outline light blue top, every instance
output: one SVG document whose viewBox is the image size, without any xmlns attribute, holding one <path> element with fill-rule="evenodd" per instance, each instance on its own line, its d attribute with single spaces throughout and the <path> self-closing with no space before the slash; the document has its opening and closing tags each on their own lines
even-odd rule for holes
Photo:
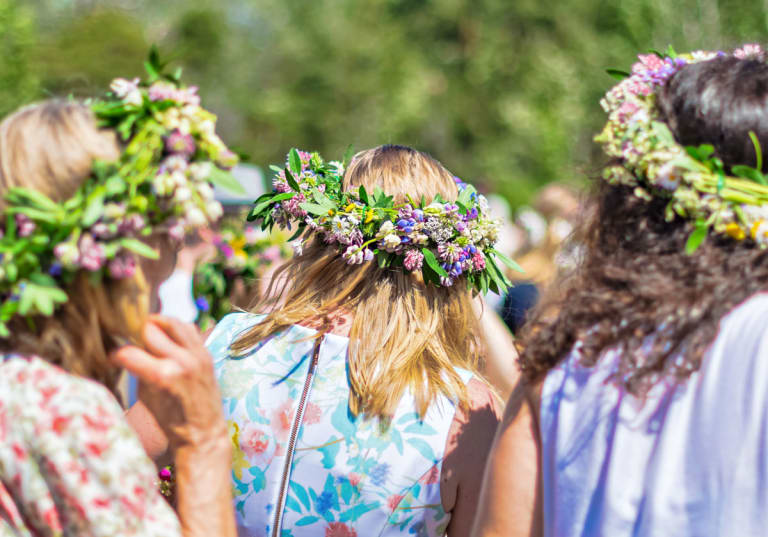
<svg viewBox="0 0 768 537">
<path fill-rule="evenodd" d="M 455 404 L 442 396 L 430 407 L 423 421 L 418 419 L 411 394 L 405 394 L 388 429 L 380 429 L 378 421 L 357 419 L 348 413 L 349 386 L 347 376 L 348 338 L 325 334 L 320 347 L 316 372 L 311 378 L 303 412 L 296 416 L 314 350 L 314 330 L 297 325 L 268 339 L 242 357 L 231 357 L 228 349 L 237 336 L 260 320 L 262 316 L 241 313 L 225 316 L 210 336 L 208 346 L 213 356 L 223 399 L 224 409 L 234 447 L 233 476 L 236 513 L 240 535 L 271 537 L 276 509 L 283 508 L 282 537 L 312 536 L 353 537 L 408 535 L 427 537 L 443 535 L 451 517 L 441 508 L 440 475 L 447 435 L 455 414 Z M 286 465 L 290 434 L 296 420 L 300 423 L 284 501 L 280 502 L 279 491 Z M 466 383 L 472 375 L 461 373 Z"/>
<path fill-rule="evenodd" d="M 541 419 L 545 536 L 594 536 L 755 537 L 768 535 L 768 331 L 768 295 L 758 294 L 734 310 L 721 323 L 719 334 L 704 359 L 701 369 L 682 384 L 664 383 L 655 386 L 645 401 L 637 399 L 607 379 L 616 369 L 618 354 L 608 351 L 594 368 L 579 367 L 575 351 L 547 376 L 542 392 Z"/>
</svg>

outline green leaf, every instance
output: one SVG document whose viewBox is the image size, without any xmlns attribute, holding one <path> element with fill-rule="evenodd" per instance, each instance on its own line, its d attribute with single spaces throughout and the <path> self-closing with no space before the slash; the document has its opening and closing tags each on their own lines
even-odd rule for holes
<svg viewBox="0 0 768 537">
<path fill-rule="evenodd" d="M 756 156 L 756 164 L 755 168 L 761 172 L 763 165 L 763 156 L 762 152 L 761 145 L 757 136 L 754 132 L 750 130 L 748 134 L 753 144 Z"/>
<path fill-rule="evenodd" d="M 686 254 L 691 255 L 698 249 L 707 236 L 708 232 L 708 227 L 705 221 L 698 221 L 694 230 L 689 237 L 686 243 L 685 248 Z"/>
<path fill-rule="evenodd" d="M 0 338 L 8 338 L 10 335 L 10 331 L 9 331 L 5 322 L 0 322 Z"/>
<path fill-rule="evenodd" d="M 365 205 L 369 205 L 370 203 L 367 191 L 363 185 L 361 185 L 358 190 L 358 196 L 361 202 L 365 204 Z"/>
<path fill-rule="evenodd" d="M 86 208 L 81 218 L 81 225 L 86 228 L 91 226 L 102 216 L 104 208 L 104 193 L 93 195 L 92 199 L 90 199 Z"/>
<path fill-rule="evenodd" d="M 5 197 L 10 204 L 17 205 L 28 205 L 43 210 L 56 212 L 60 210 L 60 206 L 45 195 L 37 191 L 19 187 L 10 188 Z"/>
<path fill-rule="evenodd" d="M 124 193 L 127 187 L 127 185 L 124 179 L 118 175 L 111 175 L 105 183 L 106 195 L 111 197 Z"/>
<path fill-rule="evenodd" d="M 503 254 L 499 251 L 493 248 L 488 251 L 495 256 L 500 260 L 508 267 L 518 272 L 524 273 L 524 271 L 520 265 L 510 258 Z"/>
<path fill-rule="evenodd" d="M 131 238 L 124 238 L 119 241 L 121 247 L 143 257 L 150 259 L 158 259 L 159 255 L 158 252 L 140 240 Z"/>
<path fill-rule="evenodd" d="M 349 144 L 345 152 L 343 157 L 343 161 L 342 161 L 345 169 L 351 161 L 351 160 L 354 156 L 354 149 L 352 144 Z"/>
<path fill-rule="evenodd" d="M 672 45 L 669 45 L 665 53 L 666 56 L 673 59 L 677 57 L 677 53 L 673 47 Z"/>
<path fill-rule="evenodd" d="M 718 170 L 718 180 L 716 188 L 717 189 L 717 193 L 720 194 L 725 187 L 725 175 L 723 171 L 722 170 Z"/>
<path fill-rule="evenodd" d="M 291 173 L 289 169 L 285 168 L 285 174 L 286 180 L 288 184 L 291 188 L 293 190 L 296 192 L 301 192 L 301 190 L 300 186 Z"/>
<path fill-rule="evenodd" d="M 302 167 L 301 158 L 296 148 L 292 148 L 289 153 L 289 165 L 292 172 L 296 175 L 300 175 L 302 171 Z"/>
<path fill-rule="evenodd" d="M 295 196 L 295 193 L 291 192 L 287 193 L 281 193 L 270 197 L 258 203 L 251 211 L 249 218 L 251 220 L 261 217 L 263 218 L 265 215 L 260 214 L 274 203 L 280 202 L 291 198 Z"/>
<path fill-rule="evenodd" d="M 731 171 L 735 176 L 744 178 L 749 179 L 762 185 L 768 185 L 768 182 L 763 174 L 758 169 L 743 165 L 736 165 L 731 168 Z"/>
<path fill-rule="evenodd" d="M 298 205 L 300 208 L 315 216 L 327 216 L 329 211 L 326 207 L 315 203 L 305 202 Z"/>
<path fill-rule="evenodd" d="M 269 169 L 275 172 L 278 174 L 283 171 L 283 169 L 285 168 L 274 165 L 269 165 Z"/>
<path fill-rule="evenodd" d="M 217 167 L 213 166 L 207 180 L 213 184 L 230 192 L 236 194 L 245 194 L 246 192 L 244 188 L 230 172 Z"/>
<path fill-rule="evenodd" d="M 674 144 L 676 143 L 673 135 L 669 128 L 665 123 L 657 121 L 652 121 L 652 128 L 657 138 L 662 142 L 670 144 Z"/>
<path fill-rule="evenodd" d="M 476 192 L 475 188 L 470 185 L 463 189 L 460 193 L 456 203 L 462 205 L 466 208 L 470 207 L 472 203 L 472 195 L 477 193 Z"/>
<path fill-rule="evenodd" d="M 424 247 L 421 251 L 428 266 L 436 273 L 440 276 L 444 277 L 448 277 L 448 273 L 441 267 L 434 254 L 429 248 Z"/>
<path fill-rule="evenodd" d="M 606 69 L 606 73 L 614 78 L 618 80 L 623 80 L 629 77 L 630 73 L 626 71 L 618 69 L 608 68 L 610 69 Z"/>
</svg>

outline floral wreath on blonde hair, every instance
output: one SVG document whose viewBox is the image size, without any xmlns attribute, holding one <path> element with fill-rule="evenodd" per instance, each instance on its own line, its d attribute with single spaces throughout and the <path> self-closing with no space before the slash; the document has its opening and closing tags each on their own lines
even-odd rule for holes
<svg viewBox="0 0 768 537">
<path fill-rule="evenodd" d="M 224 316 L 233 311 L 233 306 L 247 308 L 249 304 L 232 304 L 232 295 L 238 291 L 237 286 L 242 286 L 241 290 L 246 296 L 250 296 L 268 268 L 289 258 L 291 254 L 291 250 L 286 240 L 287 235 L 276 230 L 270 234 L 261 230 L 252 224 L 245 224 L 241 214 L 234 217 L 225 216 L 213 241 L 216 248 L 216 254 L 212 259 L 199 264 L 195 269 L 193 288 L 195 303 L 199 313 L 196 323 L 203 332 L 211 328 Z"/>
<path fill-rule="evenodd" d="M 215 133 L 215 116 L 201 107 L 195 87 L 184 87 L 179 81 L 181 70 L 167 75 L 154 47 L 145 65 L 148 75 L 147 81 L 114 79 L 105 98 L 87 101 L 100 127 L 114 129 L 125 147 L 116 162 L 94 162 L 91 175 L 70 199 L 58 203 L 39 192 L 23 188 L 12 188 L 5 194 L 6 206 L 0 219 L 0 337 L 9 337 L 7 323 L 15 316 L 26 317 L 31 324 L 34 315 L 48 316 L 69 299 L 64 288 L 81 270 L 89 273 L 95 283 L 105 278 L 121 279 L 132 276 L 136 267 L 136 255 L 154 259 L 159 255 L 141 240 L 156 231 L 164 231 L 181 240 L 187 230 L 207 224 L 221 217 L 222 207 L 214 199 L 211 183 L 236 191 L 243 189 L 228 171 L 238 160 Z"/>
<path fill-rule="evenodd" d="M 500 294 L 512 285 L 496 260 L 519 271 L 516 263 L 494 249 L 501 223 L 491 218 L 486 199 L 471 186 L 455 177 L 459 198 L 454 202 L 447 202 L 438 195 L 431 203 L 406 196 L 408 203 L 396 204 L 393 197 L 378 189 L 369 194 L 363 186 L 344 192 L 341 184 L 346 164 L 337 161 L 325 162 L 318 154 L 290 149 L 285 168 L 274 167 L 273 192 L 262 195 L 255 203 L 248 220 L 262 220 L 262 229 L 271 229 L 275 224 L 289 230 L 294 223 L 299 226 L 292 238 L 296 254 L 300 255 L 304 242 L 315 232 L 326 244 L 337 245 L 342 256 L 348 264 L 360 264 L 377 260 L 380 267 L 400 267 L 409 272 L 421 271 L 424 281 L 440 286 L 450 286 L 461 277 L 466 278 L 468 288 L 484 293 L 490 290 Z"/>
<path fill-rule="evenodd" d="M 768 247 L 768 178 L 762 172 L 762 151 L 755 133 L 749 133 L 756 155 L 756 167 L 741 165 L 731 166 L 731 176 L 726 175 L 724 163 L 716 156 L 714 146 L 707 144 L 685 147 L 678 143 L 668 127 L 660 118 L 660 112 L 656 104 L 656 93 L 681 67 L 728 55 L 721 51 L 698 51 L 679 55 L 671 48 L 664 54 L 656 52 L 639 56 L 639 62 L 633 65 L 631 73 L 613 70 L 607 72 L 623 80 L 606 94 L 600 102 L 610 119 L 595 141 L 601 144 L 606 154 L 620 162 L 605 169 L 604 178 L 612 184 L 633 186 L 638 197 L 648 200 L 654 195 L 670 199 L 665 216 L 671 221 L 676 215 L 695 221 L 695 227 L 686 244 L 686 251 L 690 254 L 696 251 L 711 230 L 738 240 L 750 238 L 763 248 Z M 766 53 L 759 45 L 749 44 L 733 51 L 733 57 L 766 62 Z"/>
</svg>

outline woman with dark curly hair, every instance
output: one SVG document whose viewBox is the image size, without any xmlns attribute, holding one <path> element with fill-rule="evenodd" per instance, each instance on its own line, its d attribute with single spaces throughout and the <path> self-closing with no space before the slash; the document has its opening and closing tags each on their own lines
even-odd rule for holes
<svg viewBox="0 0 768 537">
<path fill-rule="evenodd" d="M 728 54 L 701 52 L 678 56 L 641 56 L 629 77 L 609 92 L 602 103 L 610 122 L 597 138 L 612 159 L 594 193 L 595 209 L 585 227 L 586 248 L 579 268 L 559 286 L 558 295 L 542 305 L 521 336 L 523 381 L 510 401 L 488 468 L 475 535 L 570 535 L 651 536 L 764 535 L 768 522 L 768 293 L 768 190 L 761 147 L 768 147 L 768 67 L 764 51 L 754 44 Z"/>
</svg>

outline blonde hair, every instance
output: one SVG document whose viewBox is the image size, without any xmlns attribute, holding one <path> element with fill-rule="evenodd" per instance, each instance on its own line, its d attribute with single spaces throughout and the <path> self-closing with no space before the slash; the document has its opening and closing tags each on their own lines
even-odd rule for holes
<svg viewBox="0 0 768 537">
<path fill-rule="evenodd" d="M 143 321 L 148 313 L 148 287 L 142 272 L 138 270 L 133 278 L 121 280 L 107 280 L 100 284 L 93 283 L 86 273 L 79 274 L 64 288 L 70 300 L 49 317 L 13 318 L 9 323 L 10 337 L 0 342 L 2 350 L 40 356 L 72 373 L 94 379 L 114 390 L 119 371 L 109 360 L 108 353 L 125 341 L 137 341 Z M 94 159 L 113 161 L 119 157 L 120 151 L 113 131 L 98 129 L 90 108 L 75 101 L 50 100 L 20 109 L 0 123 L 0 209 L 4 208 L 3 195 L 11 187 L 22 187 L 38 191 L 59 202 L 70 198 L 89 175 Z"/>
<path fill-rule="evenodd" d="M 264 339 L 296 323 L 322 323 L 321 334 L 329 330 L 329 315 L 340 310 L 352 313 L 348 366 L 351 389 L 349 405 L 353 414 L 384 418 L 392 417 L 406 390 L 413 394 L 418 412 L 422 417 L 438 395 L 443 394 L 464 407 L 468 404 L 466 387 L 455 367 L 478 372 L 479 347 L 477 320 L 473 313 L 470 293 L 461 282 L 448 288 L 425 285 L 420 275 L 397 269 L 381 268 L 374 262 L 350 267 L 342 258 L 336 246 L 328 246 L 315 237 L 300 256 L 295 257 L 274 274 L 270 288 L 283 278 L 278 302 L 261 322 L 242 334 L 231 347 L 237 353 L 245 353 Z M 430 156 L 407 147 L 387 145 L 361 152 L 355 156 L 344 176 L 344 189 L 351 189 L 363 185 L 370 193 L 377 187 L 404 203 L 406 193 L 419 200 L 423 195 L 428 204 L 438 193 L 446 200 L 456 200 L 457 190 L 452 174 Z"/>
</svg>

